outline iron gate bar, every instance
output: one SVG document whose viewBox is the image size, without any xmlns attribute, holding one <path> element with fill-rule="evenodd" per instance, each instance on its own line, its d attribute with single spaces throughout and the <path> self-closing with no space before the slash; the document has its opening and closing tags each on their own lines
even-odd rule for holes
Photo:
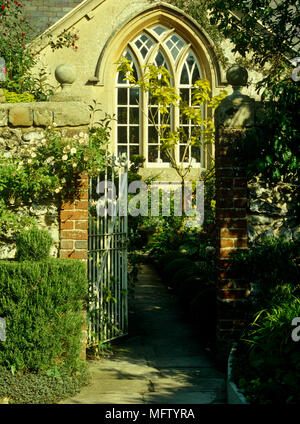
<svg viewBox="0 0 300 424">
<path fill-rule="evenodd" d="M 100 182 L 100 175 L 90 180 L 90 190 L 89 239 L 89 257 L 88 261 L 89 289 L 93 297 L 88 305 L 91 313 L 88 328 L 88 340 L 93 343 L 100 341 L 103 343 L 117 338 L 127 334 L 128 330 L 128 317 L 127 268 L 127 248 L 128 230 L 127 207 L 127 161 L 120 162 L 121 165 L 118 170 L 118 198 L 114 205 L 115 211 L 114 217 L 109 216 L 106 208 L 103 216 L 93 216 L 92 211 L 97 201 L 94 195 L 95 189 Z M 114 157 L 112 158 L 111 171 L 112 176 L 111 181 L 114 185 L 116 173 Z M 104 191 L 107 195 L 108 185 L 108 173 L 106 168 L 105 174 Z M 125 201 L 125 214 L 122 213 L 122 200 Z M 124 173 L 120 172 L 123 166 Z M 108 295 L 109 300 L 104 298 Z M 111 300 L 110 297 L 117 301 Z"/>
</svg>

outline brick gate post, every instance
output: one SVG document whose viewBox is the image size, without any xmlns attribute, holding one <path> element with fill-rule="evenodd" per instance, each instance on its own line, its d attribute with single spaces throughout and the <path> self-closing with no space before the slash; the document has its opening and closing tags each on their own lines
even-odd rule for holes
<svg viewBox="0 0 300 424">
<path fill-rule="evenodd" d="M 219 356 L 224 358 L 227 354 L 232 342 L 239 333 L 245 318 L 247 299 L 249 292 L 241 275 L 233 275 L 228 269 L 228 260 L 234 252 L 243 249 L 247 249 L 248 244 L 247 231 L 247 182 L 245 165 L 242 161 L 236 148 L 239 140 L 248 128 L 254 125 L 254 100 L 241 93 L 241 87 L 247 84 L 248 75 L 247 70 L 235 64 L 227 71 L 227 79 L 233 88 L 233 93 L 224 99 L 216 111 L 215 119 L 216 133 L 215 163 L 216 167 L 216 199 L 217 271 L 217 347 Z"/>
</svg>

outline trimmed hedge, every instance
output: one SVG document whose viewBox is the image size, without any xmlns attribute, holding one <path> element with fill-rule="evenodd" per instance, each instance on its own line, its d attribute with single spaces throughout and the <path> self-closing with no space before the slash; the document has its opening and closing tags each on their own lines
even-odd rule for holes
<svg viewBox="0 0 300 424">
<path fill-rule="evenodd" d="M 162 269 L 168 264 L 175 259 L 184 258 L 183 254 L 182 254 L 177 251 L 169 251 L 161 256 L 158 261 L 158 266 L 161 270 Z"/>
<path fill-rule="evenodd" d="M 163 274 L 167 281 L 168 280 L 172 280 L 173 277 L 177 271 L 181 269 L 190 267 L 194 267 L 195 265 L 193 261 L 186 258 L 178 258 L 168 263 L 163 269 Z"/>
<path fill-rule="evenodd" d="M 16 259 L 20 261 L 28 260 L 35 261 L 43 260 L 48 258 L 50 253 L 50 249 L 53 243 L 53 240 L 51 236 L 47 231 L 40 229 L 36 228 L 32 228 L 32 229 L 24 231 L 17 235 L 16 240 L 17 250 L 16 255 Z"/>
<path fill-rule="evenodd" d="M 192 277 L 196 278 L 199 274 L 199 268 L 195 265 L 193 266 L 188 266 L 190 267 L 185 266 L 176 271 L 172 278 L 172 284 L 177 291 L 181 285 L 181 283 L 186 281 L 187 279 Z"/>
<path fill-rule="evenodd" d="M 78 261 L 62 259 L 50 259 L 38 262 L 26 261 L 22 262 L 6 261 L 0 261 L 0 316 L 6 319 L 6 341 L 0 343 L 0 365 L 14 372 L 54 372 L 64 369 L 72 372 L 78 369 L 80 362 L 79 358 L 82 348 L 82 332 L 84 321 L 84 315 L 85 299 L 87 295 L 87 282 L 85 265 Z"/>
<path fill-rule="evenodd" d="M 6 398 L 8 403 L 13 404 L 50 404 L 57 403 L 63 399 L 76 395 L 83 386 L 87 385 L 90 381 L 90 376 L 85 368 L 80 372 L 71 375 L 67 372 L 61 372 L 59 377 L 36 373 L 28 373 L 21 375 L 13 375 L 10 371 L 3 367 L 0 367 L 0 403 L 1 405 L 1 400 Z"/>
</svg>

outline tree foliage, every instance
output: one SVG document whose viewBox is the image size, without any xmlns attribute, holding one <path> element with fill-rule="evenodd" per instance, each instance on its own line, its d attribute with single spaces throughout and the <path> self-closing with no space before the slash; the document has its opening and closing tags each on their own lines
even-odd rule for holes
<svg viewBox="0 0 300 424">
<path fill-rule="evenodd" d="M 140 87 L 142 91 L 149 95 L 149 106 L 153 105 L 157 106 L 155 114 L 153 114 L 150 106 L 148 117 L 149 121 L 154 127 L 161 143 L 160 147 L 166 155 L 171 165 L 175 170 L 183 182 L 193 165 L 192 158 L 188 158 L 189 147 L 194 146 L 200 148 L 205 145 L 213 143 L 214 139 L 214 126 L 212 118 L 207 118 L 203 117 L 202 108 L 205 106 L 211 109 L 215 109 L 222 100 L 228 94 L 224 91 L 217 96 L 211 98 L 211 88 L 208 80 L 202 79 L 197 80 L 193 85 L 192 90 L 192 103 L 190 106 L 180 95 L 177 88 L 171 85 L 169 71 L 163 66 L 158 66 L 151 64 L 144 67 L 144 71 L 142 77 L 137 81 L 134 75 L 134 71 L 127 59 L 124 56 L 119 62 L 118 71 L 124 75 L 124 79 L 134 86 Z M 172 129 L 170 113 L 172 108 L 179 108 L 180 119 L 179 126 Z M 176 150 L 179 144 L 184 144 L 185 148 L 180 161 L 176 157 Z M 189 133 L 184 131 L 183 122 L 190 122 L 193 130 Z M 160 119 L 157 118 L 159 112 Z"/>
<path fill-rule="evenodd" d="M 299 182 L 299 145 L 298 121 L 299 99 L 299 83 L 291 78 L 293 70 L 292 59 L 299 55 L 299 15 L 297 11 L 299 7 L 299 0 L 247 0 L 216 0 L 211 3 L 211 23 L 218 26 L 223 35 L 234 43 L 234 51 L 239 53 L 243 56 L 249 55 L 253 64 L 259 67 L 263 77 L 257 84 L 257 91 L 261 94 L 264 111 L 264 118 L 260 125 L 249 133 L 244 145 L 243 150 L 248 162 L 250 175 L 260 175 L 264 178 L 276 182 L 281 179 L 293 183 L 297 186 Z"/>
</svg>

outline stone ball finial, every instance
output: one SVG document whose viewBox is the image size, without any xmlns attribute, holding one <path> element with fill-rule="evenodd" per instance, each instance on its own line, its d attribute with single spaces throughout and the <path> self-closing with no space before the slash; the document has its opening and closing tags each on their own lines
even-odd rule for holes
<svg viewBox="0 0 300 424">
<path fill-rule="evenodd" d="M 77 75 L 76 74 L 76 70 L 74 66 L 69 64 L 60 64 L 55 70 L 55 77 L 58 82 L 62 85 L 62 89 L 64 89 L 67 87 L 72 85 L 76 79 Z"/>
<path fill-rule="evenodd" d="M 246 85 L 248 81 L 248 71 L 243 67 L 237 64 L 236 64 L 232 66 L 227 70 L 226 76 L 228 83 L 234 87 L 241 87 Z"/>
</svg>

